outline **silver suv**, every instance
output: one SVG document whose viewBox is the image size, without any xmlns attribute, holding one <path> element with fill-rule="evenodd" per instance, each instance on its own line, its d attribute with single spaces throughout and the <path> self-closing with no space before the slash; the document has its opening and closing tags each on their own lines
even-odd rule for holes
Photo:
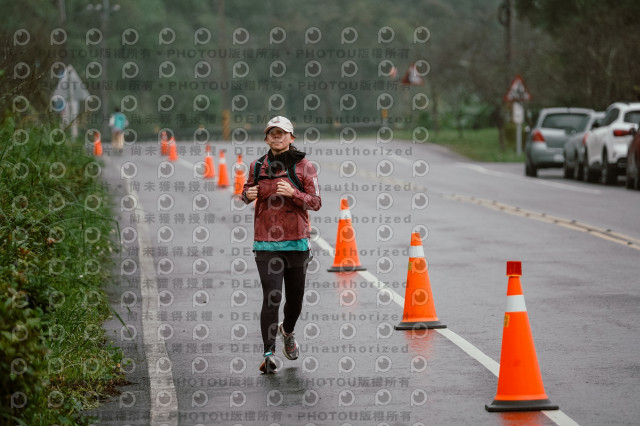
<svg viewBox="0 0 640 426">
<path fill-rule="evenodd" d="M 626 171 L 628 146 L 633 138 L 633 134 L 640 122 L 640 103 L 633 103 L 615 102 L 608 107 L 601 125 L 591 130 L 585 140 L 585 159 L 583 172 L 585 180 L 593 182 L 600 178 L 602 183 L 610 185 L 615 184 L 619 175 L 624 175 Z"/>
<path fill-rule="evenodd" d="M 586 137 L 587 138 L 591 129 L 600 126 L 605 115 L 604 111 L 600 112 L 596 112 L 594 111 L 584 131 L 579 131 L 570 136 L 565 144 L 564 149 L 565 162 L 564 165 L 564 177 L 579 180 L 584 180 L 583 170 L 584 171 Z"/>
<path fill-rule="evenodd" d="M 540 168 L 563 167 L 564 161 L 564 145 L 568 138 L 575 133 L 585 131 L 592 115 L 595 110 L 583 108 L 556 107 L 558 108 L 545 108 L 540 111 L 536 124 L 527 137 L 525 148 L 525 175 L 533 177 L 537 176 L 537 172 Z"/>
</svg>

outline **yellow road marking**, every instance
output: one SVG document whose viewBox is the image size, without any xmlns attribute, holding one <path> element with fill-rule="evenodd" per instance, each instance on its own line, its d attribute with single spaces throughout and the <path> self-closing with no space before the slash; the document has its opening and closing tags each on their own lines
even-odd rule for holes
<svg viewBox="0 0 640 426">
<path fill-rule="evenodd" d="M 450 200 L 471 203 L 506 213 L 522 217 L 528 218 L 578 231 L 585 232 L 596 237 L 622 245 L 640 251 L 640 240 L 620 233 L 572 220 L 529 210 L 524 209 L 495 201 L 491 201 L 482 199 L 454 194 L 441 194 L 443 198 Z"/>
</svg>

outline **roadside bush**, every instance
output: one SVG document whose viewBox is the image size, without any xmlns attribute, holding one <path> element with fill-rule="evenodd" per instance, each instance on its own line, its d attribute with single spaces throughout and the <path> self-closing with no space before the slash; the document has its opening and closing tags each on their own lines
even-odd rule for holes
<svg viewBox="0 0 640 426">
<path fill-rule="evenodd" d="M 0 387 L 2 391 L 0 406 L 0 421 L 4 424 L 13 424 L 16 420 L 13 415 L 28 403 L 29 396 L 40 393 L 45 348 L 41 338 L 41 313 L 29 307 L 24 290 L 19 290 L 19 283 L 9 283 L 3 279 L 0 283 L 0 372 Z"/>
<path fill-rule="evenodd" d="M 102 324 L 110 316 L 110 309 L 101 286 L 110 281 L 111 257 L 116 248 L 113 237 L 117 235 L 106 192 L 98 180 L 102 166 L 86 154 L 82 143 L 69 140 L 62 131 L 48 124 L 49 119 L 41 116 L 37 120 L 8 115 L 0 127 L 0 140 L 5 141 L 0 148 L 0 221 L 0 396 L 2 403 L 0 414 L 2 424 L 84 424 L 88 422 L 79 412 L 97 406 L 100 400 L 113 391 L 114 384 L 123 379 L 120 370 L 121 353 L 107 342 Z"/>
<path fill-rule="evenodd" d="M 516 146 L 516 134 L 517 136 L 516 124 L 512 122 L 507 122 L 504 127 L 505 143 L 505 148 L 508 150 L 515 150 Z M 526 139 L 526 135 L 525 126 L 523 123 L 521 133 L 522 149 L 524 149 Z"/>
</svg>

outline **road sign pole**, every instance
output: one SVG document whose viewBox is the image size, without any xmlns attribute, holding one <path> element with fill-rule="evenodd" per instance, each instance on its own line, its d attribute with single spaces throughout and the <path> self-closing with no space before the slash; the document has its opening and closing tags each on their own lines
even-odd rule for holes
<svg viewBox="0 0 640 426">
<path fill-rule="evenodd" d="M 522 139 L 521 135 L 522 129 L 522 124 L 517 122 L 516 127 L 516 153 L 519 157 L 522 153 Z"/>
<path fill-rule="evenodd" d="M 71 99 L 70 104 L 70 108 L 71 128 L 71 135 L 74 139 L 78 137 L 78 122 L 77 118 L 79 113 L 79 101 L 76 99 Z"/>
<path fill-rule="evenodd" d="M 516 153 L 519 157 L 522 153 L 522 124 L 524 120 L 524 109 L 522 105 L 518 102 L 513 102 L 512 117 L 513 122 L 516 123 Z"/>
</svg>

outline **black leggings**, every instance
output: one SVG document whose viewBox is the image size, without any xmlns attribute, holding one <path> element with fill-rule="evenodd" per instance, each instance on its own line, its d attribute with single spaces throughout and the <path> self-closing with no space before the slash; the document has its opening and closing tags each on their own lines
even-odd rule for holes
<svg viewBox="0 0 640 426">
<path fill-rule="evenodd" d="M 293 331 L 302 309 L 307 266 L 311 257 L 308 251 L 301 252 L 291 251 L 273 252 L 257 251 L 256 256 L 256 262 L 261 281 L 263 293 L 263 300 L 260 318 L 261 331 L 265 352 L 275 350 L 279 309 L 282 298 L 282 286 L 284 281 L 286 299 L 284 308 L 283 329 L 288 333 Z"/>
</svg>

